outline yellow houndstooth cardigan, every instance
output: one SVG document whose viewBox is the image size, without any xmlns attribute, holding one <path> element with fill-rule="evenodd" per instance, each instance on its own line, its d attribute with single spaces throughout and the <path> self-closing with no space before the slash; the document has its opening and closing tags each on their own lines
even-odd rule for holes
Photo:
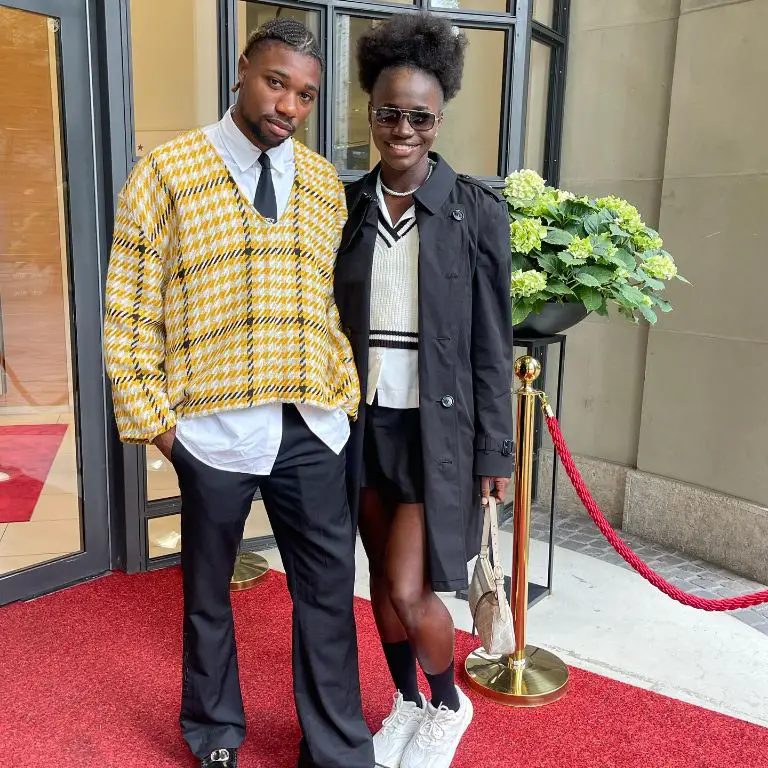
<svg viewBox="0 0 768 768">
<path fill-rule="evenodd" d="M 122 441 L 146 443 L 175 424 L 177 415 L 200 415 L 275 402 L 305 403 L 328 409 L 341 406 L 352 418 L 357 414 L 359 387 L 348 340 L 342 333 L 333 296 L 333 268 L 346 212 L 343 187 L 329 161 L 295 142 L 296 177 L 285 214 L 277 224 L 266 223 L 240 191 L 224 163 L 201 130 L 186 133 L 155 150 L 137 164 L 119 197 L 108 275 L 104 334 L 107 371 L 112 382 L 115 414 Z"/>
</svg>

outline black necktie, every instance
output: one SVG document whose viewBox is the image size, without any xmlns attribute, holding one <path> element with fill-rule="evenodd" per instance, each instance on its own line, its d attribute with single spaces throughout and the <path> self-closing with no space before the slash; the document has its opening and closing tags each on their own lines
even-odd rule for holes
<svg viewBox="0 0 768 768">
<path fill-rule="evenodd" d="M 271 162 L 269 156 L 263 151 L 258 160 L 262 167 L 253 203 L 255 208 L 264 218 L 269 220 L 273 223 L 277 221 L 277 206 L 275 193 L 271 171 Z"/>
</svg>

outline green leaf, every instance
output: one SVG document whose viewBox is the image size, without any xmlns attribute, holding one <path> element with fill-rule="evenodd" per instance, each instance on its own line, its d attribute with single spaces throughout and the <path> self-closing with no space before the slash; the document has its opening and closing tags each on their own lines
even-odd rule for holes
<svg viewBox="0 0 768 768">
<path fill-rule="evenodd" d="M 512 304 L 512 321 L 513 325 L 520 323 L 531 313 L 531 306 L 527 301 L 519 300 Z"/>
<path fill-rule="evenodd" d="M 619 294 L 631 305 L 639 307 L 644 306 L 644 295 L 641 290 L 633 286 L 625 284 L 619 288 Z"/>
<path fill-rule="evenodd" d="M 574 273 L 574 279 L 582 285 L 592 287 L 600 287 L 600 281 L 596 278 L 588 273 L 586 273 L 580 270 Z"/>
<path fill-rule="evenodd" d="M 574 278 L 583 285 L 592 286 L 599 286 L 604 285 L 612 280 L 614 276 L 614 270 L 605 267 L 595 266 L 587 266 L 574 272 Z M 583 280 L 584 276 L 589 276 L 590 280 Z"/>
<path fill-rule="evenodd" d="M 664 313 L 670 312 L 672 309 L 671 303 L 655 295 L 651 294 L 650 297 L 656 306 Z"/>
<path fill-rule="evenodd" d="M 626 269 L 629 271 L 635 270 L 637 263 L 634 256 L 630 252 L 623 248 L 619 248 L 611 259 L 612 262 L 621 264 Z"/>
<path fill-rule="evenodd" d="M 613 217 L 610 211 L 602 210 L 585 217 L 582 223 L 586 232 L 590 234 L 599 234 L 601 230 L 608 231 L 608 224 L 612 221 Z"/>
<path fill-rule="evenodd" d="M 580 219 L 596 209 L 591 205 L 582 201 L 574 200 L 567 200 L 561 204 L 564 214 L 568 217 L 574 219 Z"/>
<path fill-rule="evenodd" d="M 562 282 L 560 281 L 554 281 L 548 283 L 546 289 L 550 294 L 561 296 L 569 295 L 573 295 L 574 291 Z"/>
<path fill-rule="evenodd" d="M 599 212 L 588 216 L 582 221 L 585 231 L 589 234 L 597 234 L 601 225 L 603 222 L 602 218 Z"/>
<path fill-rule="evenodd" d="M 636 273 L 639 280 L 643 281 L 646 287 L 656 290 L 664 290 L 665 286 L 665 282 L 651 277 L 641 269 L 637 269 Z"/>
<path fill-rule="evenodd" d="M 677 279 L 689 285 L 692 283 L 682 276 L 678 274 L 677 276 L 676 274 L 676 279 Z"/>
<path fill-rule="evenodd" d="M 556 254 L 549 252 L 541 253 L 537 258 L 538 264 L 541 269 L 550 274 L 554 274 L 557 273 L 558 267 Z"/>
<path fill-rule="evenodd" d="M 548 204 L 544 207 L 548 214 L 548 218 L 559 222 L 564 220 L 563 212 L 561 211 L 559 207 L 551 204 Z"/>
<path fill-rule="evenodd" d="M 534 268 L 534 261 L 525 255 L 517 252 L 512 252 L 511 259 L 511 267 L 512 271 L 520 270 L 527 271 Z"/>
<path fill-rule="evenodd" d="M 628 239 L 631 237 L 629 233 L 622 229 L 619 225 L 614 222 L 609 223 L 609 230 L 611 234 L 617 237 L 624 239 Z"/>
<path fill-rule="evenodd" d="M 570 252 L 566 251 L 561 251 L 556 254 L 558 260 L 567 266 L 582 265 L 586 264 L 586 260 L 575 257 Z"/>
<path fill-rule="evenodd" d="M 597 314 L 601 316 L 607 317 L 609 313 L 608 312 L 607 303 L 604 298 L 600 306 L 596 310 Z"/>
<path fill-rule="evenodd" d="M 543 241 L 549 243 L 556 245 L 562 245 L 567 246 L 572 242 L 573 238 L 572 234 L 564 230 L 556 228 L 551 228 Z"/>
<path fill-rule="evenodd" d="M 592 311 L 598 310 L 604 303 L 603 295 L 593 287 L 580 286 L 576 288 L 576 293 L 584 305 L 587 310 Z"/>
<path fill-rule="evenodd" d="M 634 314 L 634 313 L 631 309 L 619 304 L 618 309 L 619 313 L 636 324 L 638 323 L 638 318 Z"/>
<path fill-rule="evenodd" d="M 649 307 L 643 304 L 639 306 L 639 310 L 645 318 L 651 325 L 655 325 L 657 321 L 657 316 L 655 312 Z"/>
</svg>

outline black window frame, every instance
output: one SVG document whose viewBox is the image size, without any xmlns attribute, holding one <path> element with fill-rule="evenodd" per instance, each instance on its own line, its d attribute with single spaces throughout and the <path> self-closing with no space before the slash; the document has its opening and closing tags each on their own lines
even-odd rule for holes
<svg viewBox="0 0 768 768">
<path fill-rule="evenodd" d="M 492 177 L 477 177 L 494 188 L 501 188 L 508 173 L 523 167 L 531 42 L 534 38 L 552 48 L 545 142 L 544 176 L 552 186 L 559 182 L 570 0 L 558 0 L 555 5 L 552 28 L 533 20 L 533 0 L 508 0 L 507 12 L 481 12 L 431 6 L 429 0 L 417 0 L 411 5 L 364 0 L 284 0 L 246 0 L 253 2 L 320 12 L 320 42 L 326 61 L 322 95 L 316 107 L 319 111 L 318 145 L 326 157 L 332 157 L 334 130 L 333 102 L 334 22 L 339 13 L 366 18 L 386 18 L 401 13 L 415 13 L 427 9 L 463 27 L 506 30 L 506 40 L 499 145 L 499 175 Z M 130 35 L 130 0 L 104 0 L 104 20 L 106 38 L 121 44 L 106 46 L 103 57 L 108 76 L 112 186 L 113 201 L 137 158 L 135 151 Z M 146 453 L 142 446 L 123 445 L 126 552 L 126 568 L 131 573 L 179 563 L 179 554 L 150 558 L 148 528 L 151 520 L 180 513 L 180 497 L 152 500 L 147 499 Z M 218 0 L 219 107 L 221 114 L 235 102 L 231 87 L 236 80 L 238 56 L 237 39 L 238 0 Z M 273 545 L 273 538 L 268 536 L 243 541 L 244 549 L 258 549 Z M 362 176 L 363 172 L 343 171 L 338 174 L 346 184 Z"/>
</svg>

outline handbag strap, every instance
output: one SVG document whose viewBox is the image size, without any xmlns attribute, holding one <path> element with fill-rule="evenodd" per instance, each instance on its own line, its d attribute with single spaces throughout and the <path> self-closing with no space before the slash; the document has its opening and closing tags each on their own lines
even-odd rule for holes
<svg viewBox="0 0 768 768">
<path fill-rule="evenodd" d="M 499 535 L 498 528 L 498 520 L 496 502 L 494 496 L 489 496 L 487 506 L 485 506 L 485 511 L 481 549 L 480 556 L 485 559 L 488 559 L 489 539 L 493 563 L 493 569 L 497 590 L 497 595 L 500 601 L 506 600 L 504 589 L 504 576 L 503 569 L 500 564 L 499 545 L 498 539 Z"/>
</svg>

